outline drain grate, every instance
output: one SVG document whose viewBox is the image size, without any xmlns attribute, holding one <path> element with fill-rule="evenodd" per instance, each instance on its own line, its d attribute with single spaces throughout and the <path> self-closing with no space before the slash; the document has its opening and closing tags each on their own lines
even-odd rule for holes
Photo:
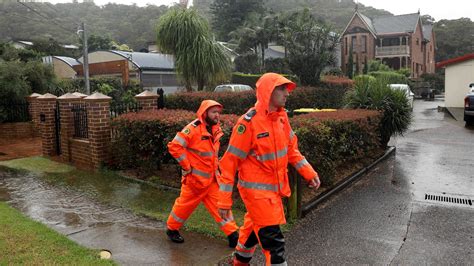
<svg viewBox="0 0 474 266">
<path fill-rule="evenodd" d="M 0 156 L 8 155 L 6 153 L 0 152 Z"/>
<path fill-rule="evenodd" d="M 467 205 L 472 206 L 473 204 L 471 199 L 461 198 L 452 197 L 435 195 L 425 194 L 425 200 L 438 201 L 451 203 Z"/>
</svg>

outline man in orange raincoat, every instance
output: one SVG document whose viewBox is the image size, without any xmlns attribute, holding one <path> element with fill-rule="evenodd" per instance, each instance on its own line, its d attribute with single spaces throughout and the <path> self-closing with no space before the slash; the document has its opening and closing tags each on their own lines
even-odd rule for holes
<svg viewBox="0 0 474 266">
<path fill-rule="evenodd" d="M 239 239 L 234 255 L 234 265 L 248 265 L 259 242 L 261 246 L 268 265 L 286 265 L 284 254 L 284 239 L 279 225 L 286 223 L 281 197 L 289 197 L 291 193 L 288 180 L 287 167 L 289 162 L 308 182 L 310 187 L 317 189 L 320 185 L 319 176 L 298 149 L 297 138 L 291 127 L 284 107 L 289 94 L 297 85 L 283 76 L 273 73 L 266 73 L 258 80 L 256 90 L 257 104 L 239 119 L 233 130 L 228 148 L 220 163 L 221 176 L 218 180 L 219 184 L 219 198 L 218 203 L 219 213 L 223 219 L 231 218 L 232 194 L 235 174 L 237 170 L 239 174 L 238 185 L 239 191 L 247 210 L 244 219 L 244 224 L 240 229 Z"/>
<path fill-rule="evenodd" d="M 179 230 L 186 220 L 202 201 L 209 212 L 220 226 L 220 228 L 228 237 L 230 247 L 236 247 L 238 236 L 237 232 L 238 228 L 233 218 L 224 220 L 219 216 L 217 205 L 219 187 L 217 181 L 218 173 L 218 153 L 220 146 L 220 138 L 224 135 L 219 124 L 219 119 L 223 106 L 217 102 L 212 100 L 203 100 L 197 113 L 198 118 L 187 125 L 182 131 L 177 133 L 175 137 L 168 145 L 168 149 L 170 153 L 178 162 L 182 168 L 182 183 L 180 196 L 176 200 L 169 217 L 167 221 L 167 235 L 173 242 L 178 243 L 184 242 L 184 238 L 180 235 Z"/>
</svg>

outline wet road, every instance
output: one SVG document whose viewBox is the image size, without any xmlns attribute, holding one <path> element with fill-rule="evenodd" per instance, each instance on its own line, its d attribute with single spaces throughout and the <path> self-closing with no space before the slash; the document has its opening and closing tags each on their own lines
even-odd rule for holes
<svg viewBox="0 0 474 266">
<path fill-rule="evenodd" d="M 414 111 L 414 122 L 409 131 L 402 137 L 394 138 L 390 144 L 397 147 L 396 153 L 347 189 L 325 203 L 302 220 L 298 224 L 292 231 L 286 234 L 288 258 L 289 264 L 297 265 L 328 264 L 335 265 L 344 264 L 441 265 L 455 264 L 470 265 L 474 264 L 474 206 L 425 200 L 425 194 L 440 195 L 474 200 L 474 129 L 466 129 L 463 124 L 442 113 L 437 113 L 437 106 L 445 103 L 438 101 L 434 102 L 416 101 Z"/>
<path fill-rule="evenodd" d="M 0 171 L 0 200 L 5 201 L 35 220 L 39 221 L 60 232 L 82 245 L 94 249 L 106 249 L 112 251 L 112 258 L 118 263 L 128 265 L 142 265 L 146 264 L 165 265 L 187 265 L 192 264 L 207 265 L 220 259 L 231 252 L 224 241 L 208 238 L 202 235 L 183 232 L 186 242 L 181 245 L 172 244 L 166 237 L 164 231 L 165 225 L 161 222 L 138 216 L 122 208 L 109 206 L 101 204 L 76 191 L 60 186 L 53 186 L 32 175 L 13 174 Z"/>
</svg>

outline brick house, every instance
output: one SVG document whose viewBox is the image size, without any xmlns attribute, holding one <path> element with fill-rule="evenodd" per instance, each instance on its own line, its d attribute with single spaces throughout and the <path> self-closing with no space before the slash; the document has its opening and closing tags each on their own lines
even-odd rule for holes
<svg viewBox="0 0 474 266">
<path fill-rule="evenodd" d="M 372 19 L 360 13 L 356 8 L 354 14 L 341 35 L 341 66 L 343 71 L 346 72 L 351 50 L 353 51 L 354 73 L 357 69 L 361 74 L 368 61 L 375 59 L 380 60 L 395 70 L 402 68 L 409 68 L 411 71 L 411 77 L 416 78 L 425 73 L 435 73 L 435 46 L 436 40 L 433 32 L 432 25 L 422 25 L 421 17 L 419 13 L 391 16 L 385 16 Z"/>
</svg>

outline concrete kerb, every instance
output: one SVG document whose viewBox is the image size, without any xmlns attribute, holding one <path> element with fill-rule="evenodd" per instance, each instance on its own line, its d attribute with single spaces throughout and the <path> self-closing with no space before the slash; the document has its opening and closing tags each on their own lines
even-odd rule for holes
<svg viewBox="0 0 474 266">
<path fill-rule="evenodd" d="M 389 149 L 380 157 L 368 166 L 349 176 L 345 178 L 339 182 L 327 191 L 318 196 L 302 207 L 302 217 L 303 217 L 320 204 L 328 199 L 333 195 L 342 190 L 350 184 L 355 181 L 375 167 L 379 163 L 395 152 L 396 147 L 389 147 Z"/>
</svg>

